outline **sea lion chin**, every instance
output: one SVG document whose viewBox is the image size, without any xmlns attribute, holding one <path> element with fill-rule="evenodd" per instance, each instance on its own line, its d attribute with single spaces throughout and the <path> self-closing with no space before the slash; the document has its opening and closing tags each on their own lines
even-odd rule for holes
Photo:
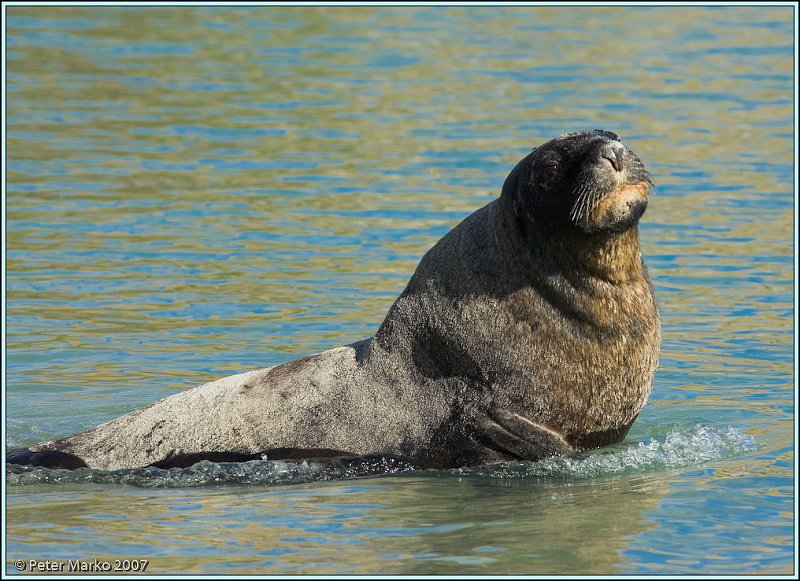
<svg viewBox="0 0 800 581">
<path fill-rule="evenodd" d="M 428 251 L 373 337 L 273 367 L 228 377 L 174 395 L 89 430 L 9 454 L 9 461 L 52 466 L 110 469 L 143 466 L 183 466 L 202 460 L 225 461 L 375 454 L 400 457 L 423 467 L 453 467 L 509 460 L 531 460 L 590 449 L 621 441 L 645 404 L 653 383 L 660 343 L 660 323 L 654 295 L 639 248 L 638 222 L 645 210 L 652 180 L 641 161 L 611 131 L 595 130 L 564 134 L 538 147 L 515 166 L 504 183 L 500 197 L 467 217 Z"/>
<path fill-rule="evenodd" d="M 635 225 L 645 212 L 648 201 L 649 188 L 647 183 L 640 182 L 631 184 L 625 183 L 620 185 L 609 193 L 603 196 L 594 203 L 586 213 L 585 220 L 576 219 L 578 226 L 585 232 L 590 234 L 599 232 L 610 231 L 620 232 Z"/>
</svg>

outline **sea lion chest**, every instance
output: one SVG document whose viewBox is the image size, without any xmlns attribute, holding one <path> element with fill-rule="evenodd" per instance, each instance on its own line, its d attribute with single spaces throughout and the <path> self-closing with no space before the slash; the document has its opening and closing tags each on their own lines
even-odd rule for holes
<svg viewBox="0 0 800 581">
<path fill-rule="evenodd" d="M 391 310 L 376 338 L 389 349 L 407 349 L 417 371 L 430 378 L 459 378 L 453 385 L 464 386 L 463 409 L 466 416 L 482 416 L 496 409 L 511 410 L 525 418 L 558 431 L 576 448 L 589 447 L 599 435 L 612 430 L 611 440 L 620 440 L 643 406 L 650 392 L 660 338 L 657 308 L 646 277 L 614 282 L 591 276 L 577 277 L 521 260 L 519 250 L 498 215 L 498 204 L 491 204 L 463 222 L 425 256 L 408 286 Z"/>
</svg>

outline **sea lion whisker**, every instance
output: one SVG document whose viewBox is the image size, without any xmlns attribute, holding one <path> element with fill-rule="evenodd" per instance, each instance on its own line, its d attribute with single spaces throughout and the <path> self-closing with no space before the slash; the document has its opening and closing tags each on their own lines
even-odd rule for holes
<svg viewBox="0 0 800 581">
<path fill-rule="evenodd" d="M 596 188 L 591 190 L 590 195 L 586 197 L 582 211 L 583 215 L 583 221 L 585 226 L 588 227 L 589 225 L 590 212 L 599 197 L 598 192 Z"/>
<path fill-rule="evenodd" d="M 588 196 L 588 191 L 581 194 L 581 195 L 576 202 L 573 212 L 571 216 L 571 220 L 575 223 L 579 223 L 583 216 L 584 207 Z"/>
<path fill-rule="evenodd" d="M 633 158 L 632 162 L 634 166 L 638 169 L 642 176 L 645 182 L 651 186 L 656 187 L 654 179 L 650 173 L 644 166 L 642 162 L 637 158 Z"/>
<path fill-rule="evenodd" d="M 579 222 L 583 221 L 584 225 L 588 227 L 590 210 L 600 196 L 597 188 L 593 186 L 587 188 L 586 194 L 583 198 L 580 210 L 580 218 Z"/>
<path fill-rule="evenodd" d="M 573 196 L 576 198 L 571 211 L 570 216 L 570 220 L 576 221 L 579 215 L 580 206 L 584 197 L 587 193 L 587 187 L 582 184 L 573 191 Z"/>
<path fill-rule="evenodd" d="M 571 220 L 576 223 L 578 223 L 584 218 L 586 210 L 588 210 L 590 203 L 590 199 L 594 197 L 595 195 L 594 189 L 588 184 L 584 184 L 576 191 L 581 191 L 577 198 L 571 216 Z"/>
</svg>

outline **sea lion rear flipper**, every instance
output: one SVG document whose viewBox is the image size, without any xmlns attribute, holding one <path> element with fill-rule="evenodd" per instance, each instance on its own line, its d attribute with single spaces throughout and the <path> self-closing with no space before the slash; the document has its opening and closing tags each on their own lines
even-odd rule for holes
<svg viewBox="0 0 800 581">
<path fill-rule="evenodd" d="M 46 449 L 38 451 L 33 451 L 27 448 L 11 450 L 7 452 L 6 460 L 6 464 L 26 465 L 39 466 L 47 468 L 74 469 L 87 467 L 86 462 L 78 456 L 70 453 L 57 450 Z"/>
<path fill-rule="evenodd" d="M 533 422 L 515 413 L 505 410 L 495 409 L 491 414 L 480 419 L 478 423 L 481 437 L 489 447 L 523 460 L 537 460 L 545 457 L 570 454 L 576 451 L 558 432 L 542 424 Z"/>
</svg>

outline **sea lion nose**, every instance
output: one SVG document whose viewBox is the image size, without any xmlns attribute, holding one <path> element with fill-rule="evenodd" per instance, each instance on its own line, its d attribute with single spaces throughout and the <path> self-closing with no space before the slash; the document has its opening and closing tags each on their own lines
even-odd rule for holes
<svg viewBox="0 0 800 581">
<path fill-rule="evenodd" d="M 601 157 L 607 159 L 617 172 L 621 172 L 623 168 L 623 158 L 625 150 L 625 147 L 616 141 L 615 143 L 608 143 L 601 151 Z"/>
</svg>

